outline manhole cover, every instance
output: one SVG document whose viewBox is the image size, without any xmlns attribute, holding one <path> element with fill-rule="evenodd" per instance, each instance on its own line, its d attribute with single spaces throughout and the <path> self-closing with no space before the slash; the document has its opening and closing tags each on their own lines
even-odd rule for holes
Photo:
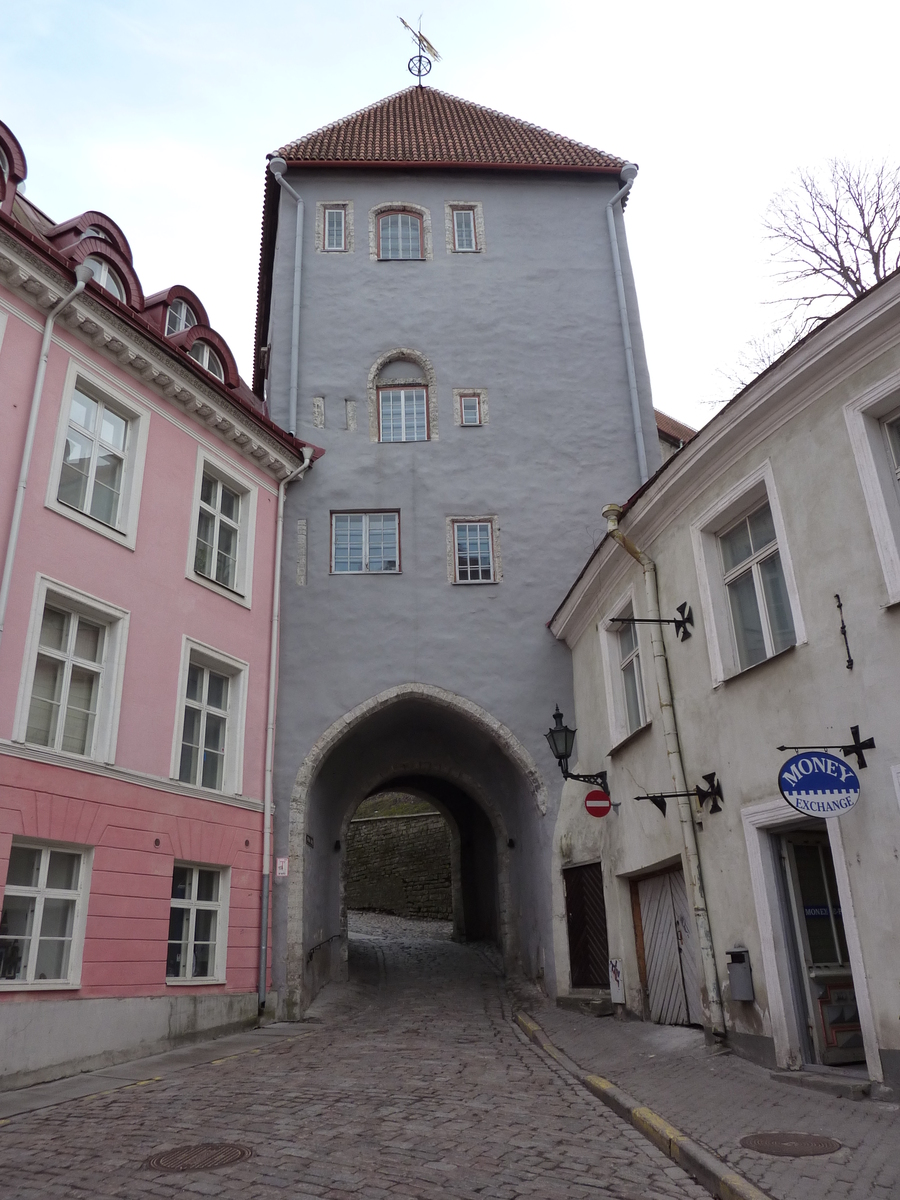
<svg viewBox="0 0 900 1200">
<path fill-rule="evenodd" d="M 234 1164 L 249 1159 L 253 1152 L 250 1148 L 236 1144 L 226 1143 L 206 1143 L 176 1147 L 153 1155 L 145 1163 L 146 1167 L 166 1171 L 209 1170 Z"/>
<path fill-rule="evenodd" d="M 841 1143 L 835 1139 L 823 1136 L 796 1132 L 783 1132 L 779 1133 L 759 1133 L 746 1136 L 739 1141 L 742 1147 L 770 1155 L 787 1156 L 811 1156 L 829 1154 L 841 1149 Z"/>
</svg>

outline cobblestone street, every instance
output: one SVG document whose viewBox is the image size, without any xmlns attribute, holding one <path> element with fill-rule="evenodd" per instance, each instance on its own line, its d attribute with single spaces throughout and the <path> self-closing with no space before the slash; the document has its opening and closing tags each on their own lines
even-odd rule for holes
<svg viewBox="0 0 900 1200">
<path fill-rule="evenodd" d="M 709 1194 L 525 1039 L 512 1023 L 503 985 L 489 956 L 449 941 L 449 924 L 353 916 L 350 985 L 327 987 L 301 1025 L 243 1037 L 242 1051 L 229 1057 L 225 1038 L 219 1060 L 155 1071 L 153 1059 L 129 1065 L 131 1085 L 122 1086 L 126 1068 L 111 1068 L 97 1087 L 120 1086 L 110 1093 L 67 1100 L 9 1118 L 0 1126 L 5 1198 L 218 1196 L 223 1197 L 421 1198 L 462 1197 L 621 1200 L 701 1200 Z M 165 1174 L 142 1165 L 150 1155 L 179 1144 L 231 1141 L 252 1148 L 252 1159 L 216 1170 Z"/>
</svg>

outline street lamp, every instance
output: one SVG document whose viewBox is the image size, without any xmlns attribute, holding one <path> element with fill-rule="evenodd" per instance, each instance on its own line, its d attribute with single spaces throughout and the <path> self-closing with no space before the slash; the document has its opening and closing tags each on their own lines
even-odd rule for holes
<svg viewBox="0 0 900 1200">
<path fill-rule="evenodd" d="M 584 775 L 569 772 L 568 764 L 574 745 L 576 731 L 563 724 L 564 718 L 557 704 L 553 716 L 555 724 L 545 735 L 554 756 L 557 760 L 564 779 L 570 779 L 598 786 L 608 793 L 607 771 Z"/>
</svg>

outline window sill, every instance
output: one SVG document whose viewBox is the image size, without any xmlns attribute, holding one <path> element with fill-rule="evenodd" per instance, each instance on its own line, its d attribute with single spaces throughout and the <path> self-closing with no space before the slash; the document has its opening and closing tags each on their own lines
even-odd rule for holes
<svg viewBox="0 0 900 1200">
<path fill-rule="evenodd" d="M 769 664 L 780 660 L 785 656 L 790 654 L 796 649 L 797 643 L 796 643 L 773 655 L 752 665 L 737 671 L 720 681 L 720 685 L 727 685 L 739 679 L 745 678 L 749 674 L 767 666 Z"/>
<path fill-rule="evenodd" d="M 89 530 L 107 538 L 117 544 L 133 551 L 135 548 L 136 530 L 122 529 L 110 525 L 99 519 L 54 499 L 49 499 L 44 502 L 46 508 L 76 523 Z"/>
<path fill-rule="evenodd" d="M 10 992 L 55 991 L 75 991 L 80 990 L 80 983 L 65 981 L 35 981 L 30 983 L 19 981 L 0 981 L 0 993 Z"/>
<path fill-rule="evenodd" d="M 251 606 L 250 597 L 234 589 L 229 588 L 194 571 L 188 571 L 185 577 L 210 591 L 222 597 L 249 609 Z"/>
<path fill-rule="evenodd" d="M 496 586 L 501 580 L 494 579 L 492 580 L 474 580 L 470 581 L 460 580 L 456 580 L 452 581 L 452 586 L 467 587 Z"/>
<path fill-rule="evenodd" d="M 191 794 L 196 794 L 201 797 L 217 798 L 223 800 L 240 800 L 245 799 L 241 793 L 234 793 L 227 789 L 212 789 L 199 785 L 191 784 L 181 780 L 174 775 L 169 777 L 173 784 L 189 790 Z"/>
<path fill-rule="evenodd" d="M 624 737 L 607 752 L 607 757 L 611 757 L 627 747 L 652 727 L 652 721 L 648 721 Z"/>
<path fill-rule="evenodd" d="M 329 571 L 331 577 L 341 578 L 354 577 L 379 577 L 383 576 L 394 577 L 399 576 L 403 573 L 399 570 L 394 571 Z"/>
<path fill-rule="evenodd" d="M 166 986 L 183 987 L 194 987 L 225 986 L 225 979 L 215 978 L 176 979 L 166 977 Z"/>
</svg>

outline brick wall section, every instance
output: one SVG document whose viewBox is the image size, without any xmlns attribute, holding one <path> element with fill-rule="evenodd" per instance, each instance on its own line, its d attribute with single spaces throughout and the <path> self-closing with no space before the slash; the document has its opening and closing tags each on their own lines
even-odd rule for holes
<svg viewBox="0 0 900 1200">
<path fill-rule="evenodd" d="M 435 813 L 357 819 L 351 822 L 348 833 L 345 901 L 348 909 L 380 911 L 408 918 L 452 919 L 450 832 L 443 817 Z"/>
</svg>

